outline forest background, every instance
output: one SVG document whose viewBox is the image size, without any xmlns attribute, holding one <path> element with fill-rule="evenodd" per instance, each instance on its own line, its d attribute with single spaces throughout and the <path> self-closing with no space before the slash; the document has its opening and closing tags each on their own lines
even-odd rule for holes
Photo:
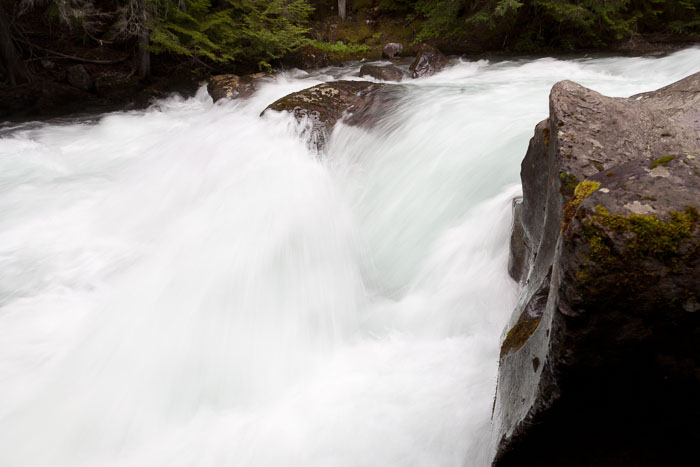
<svg viewBox="0 0 700 467">
<path fill-rule="evenodd" d="M 171 83 L 175 77 L 190 81 L 221 73 L 249 73 L 293 66 L 310 68 L 347 60 L 380 58 L 383 43 L 401 42 L 408 56 L 423 42 L 429 42 L 449 54 L 536 54 L 586 50 L 638 50 L 648 44 L 677 44 L 700 40 L 700 0 L 0 0 L 0 115 L 2 115 L 2 90 L 19 89 L 18 96 L 39 92 L 37 83 L 65 82 L 67 69 L 78 64 L 87 67 L 91 78 L 87 92 L 102 89 L 137 87 L 167 78 Z"/>
</svg>

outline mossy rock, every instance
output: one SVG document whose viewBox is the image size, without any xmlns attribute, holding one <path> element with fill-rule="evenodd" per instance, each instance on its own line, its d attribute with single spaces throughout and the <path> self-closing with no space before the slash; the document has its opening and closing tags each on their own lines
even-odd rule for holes
<svg viewBox="0 0 700 467">
<path fill-rule="evenodd" d="M 493 424 L 498 445 L 494 466 L 531 465 L 679 465 L 695 455 L 693 441 L 700 432 L 687 414 L 699 411 L 697 369 L 700 365 L 697 344 L 700 333 L 700 140 L 700 72 L 664 88 L 625 99 L 607 97 L 569 81 L 557 83 L 550 92 L 550 117 L 537 125 L 521 168 L 523 202 L 517 204 L 511 246 L 511 274 L 523 287 L 502 346 Z M 531 296 L 547 290 L 547 299 L 532 304 Z"/>
<path fill-rule="evenodd" d="M 387 84 L 362 81 L 345 81 L 341 80 L 321 84 L 288 95 L 269 105 L 263 112 L 270 110 L 288 112 L 292 113 L 298 121 L 308 120 L 311 124 L 311 129 L 308 135 L 312 146 L 321 152 L 336 123 L 342 119 L 348 125 L 370 125 L 379 119 L 400 94 L 401 88 Z"/>
</svg>

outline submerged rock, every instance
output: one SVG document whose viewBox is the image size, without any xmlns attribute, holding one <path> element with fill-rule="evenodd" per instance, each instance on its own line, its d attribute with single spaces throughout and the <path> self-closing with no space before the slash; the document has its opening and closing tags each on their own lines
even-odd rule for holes
<svg viewBox="0 0 700 467">
<path fill-rule="evenodd" d="M 365 76 L 369 76 L 379 80 L 388 81 L 401 81 L 405 75 L 403 70 L 393 65 L 380 66 L 370 65 L 364 65 L 360 68 L 359 75 L 360 77 Z"/>
<path fill-rule="evenodd" d="M 569 81 L 557 83 L 550 94 L 550 118 L 538 124 L 522 165 L 523 201 L 516 203 L 509 272 L 524 285 L 502 346 L 496 399 L 493 417 L 498 451 L 493 465 L 679 465 L 695 457 L 694 444 L 700 436 L 693 414 L 699 413 L 700 272 L 700 72 L 660 90 L 623 99 L 607 97 Z"/>
<path fill-rule="evenodd" d="M 382 56 L 386 58 L 393 58 L 397 56 L 400 56 L 403 51 L 403 45 L 400 43 L 396 43 L 392 42 L 384 45 L 382 51 Z"/>
<path fill-rule="evenodd" d="M 306 133 L 311 145 L 318 150 L 322 150 L 335 124 L 341 119 L 349 125 L 369 125 L 377 121 L 384 113 L 398 95 L 399 87 L 385 84 L 362 81 L 344 81 L 340 80 L 321 84 L 288 95 L 276 101 L 267 107 L 263 112 L 270 110 L 292 112 L 298 121 L 307 121 L 310 125 Z"/>
<path fill-rule="evenodd" d="M 248 97 L 254 93 L 261 82 L 272 80 L 271 76 L 264 73 L 257 73 L 251 75 L 239 76 L 232 74 L 221 75 L 213 76 L 209 81 L 207 88 L 209 93 L 215 102 L 221 99 L 227 98 L 229 99 L 244 98 Z"/>
<path fill-rule="evenodd" d="M 447 58 L 437 49 L 427 44 L 422 44 L 418 51 L 415 59 L 409 68 L 412 78 L 417 78 L 425 76 L 429 76 L 443 69 L 448 63 Z"/>
</svg>

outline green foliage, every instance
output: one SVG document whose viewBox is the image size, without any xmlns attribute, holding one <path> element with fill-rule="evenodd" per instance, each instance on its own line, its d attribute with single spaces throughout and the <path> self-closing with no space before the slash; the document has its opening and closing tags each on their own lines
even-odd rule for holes
<svg viewBox="0 0 700 467">
<path fill-rule="evenodd" d="M 358 11 L 363 9 L 367 9 L 371 8 L 373 4 L 373 0 L 351 0 L 348 2 L 348 6 L 352 8 L 354 11 Z"/>
<path fill-rule="evenodd" d="M 341 41 L 334 43 L 322 42 L 314 40 L 311 40 L 307 42 L 314 47 L 325 52 L 331 53 L 344 54 L 366 53 L 371 50 L 370 46 L 354 44 L 346 44 Z"/>
<path fill-rule="evenodd" d="M 563 27 L 568 27 L 572 32 L 585 39 L 594 45 L 602 45 L 609 39 L 619 40 L 634 34 L 634 26 L 642 15 L 640 11 L 628 11 L 631 0 L 589 0 L 567 1 L 563 2 L 554 0 L 534 0 L 533 5 Z M 646 3 L 653 3 L 659 0 L 651 0 Z"/>
<path fill-rule="evenodd" d="M 248 62 L 256 62 L 261 69 L 271 69 L 270 62 L 296 49 L 305 43 L 305 35 L 308 30 L 305 25 L 312 8 L 307 0 L 228 0 L 224 7 L 214 8 L 210 0 L 149 0 L 157 8 L 151 26 L 151 48 L 154 53 L 170 52 L 181 55 L 206 58 L 214 62 L 230 62 L 244 60 Z"/>
<path fill-rule="evenodd" d="M 513 44 L 517 50 L 524 51 L 540 49 L 544 47 L 560 47 L 571 48 L 604 46 L 612 42 L 623 40 L 646 30 L 660 31 L 669 30 L 673 32 L 687 34 L 700 32 L 700 0 L 452 0 L 381 0 L 380 7 L 386 10 L 409 11 L 408 20 L 422 20 L 422 26 L 416 39 L 417 42 L 437 38 L 466 37 L 484 44 Z"/>
<path fill-rule="evenodd" d="M 408 13 L 412 11 L 418 2 L 415 0 L 380 0 L 378 4 L 379 11 L 384 12 L 395 12 Z"/>
<path fill-rule="evenodd" d="M 675 16 L 679 19 L 669 22 L 669 28 L 672 32 L 680 34 L 696 34 L 700 33 L 700 0 L 680 0 L 676 2 L 675 10 L 676 8 L 677 12 Z"/>
<path fill-rule="evenodd" d="M 420 2 L 415 6 L 415 16 L 426 18 L 422 28 L 414 42 L 418 42 L 442 36 L 449 37 L 459 35 L 459 24 L 457 20 L 464 3 L 458 0 L 436 0 L 438 1 Z"/>
</svg>

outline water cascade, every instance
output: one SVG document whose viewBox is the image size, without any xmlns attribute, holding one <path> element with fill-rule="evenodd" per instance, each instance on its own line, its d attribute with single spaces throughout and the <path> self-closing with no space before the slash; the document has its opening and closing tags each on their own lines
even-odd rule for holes
<svg viewBox="0 0 700 467">
<path fill-rule="evenodd" d="M 487 466 L 493 453 L 489 430 L 501 334 L 516 300 L 517 286 L 506 274 L 512 199 L 519 195 L 519 167 L 535 124 L 547 115 L 547 93 L 556 80 L 569 79 L 608 95 L 624 96 L 661 87 L 700 69 L 700 49 L 693 48 L 660 58 L 589 58 L 459 62 L 433 77 L 405 82 L 405 95 L 373 129 L 337 125 L 324 155 L 310 151 L 289 114 L 258 114 L 276 98 L 330 79 L 354 79 L 359 66 L 283 73 L 249 99 L 213 103 L 204 88 L 193 98 L 170 97 L 145 110 L 43 122 L 4 125 L 0 132 L 0 465 L 13 467 L 176 466 Z"/>
</svg>

